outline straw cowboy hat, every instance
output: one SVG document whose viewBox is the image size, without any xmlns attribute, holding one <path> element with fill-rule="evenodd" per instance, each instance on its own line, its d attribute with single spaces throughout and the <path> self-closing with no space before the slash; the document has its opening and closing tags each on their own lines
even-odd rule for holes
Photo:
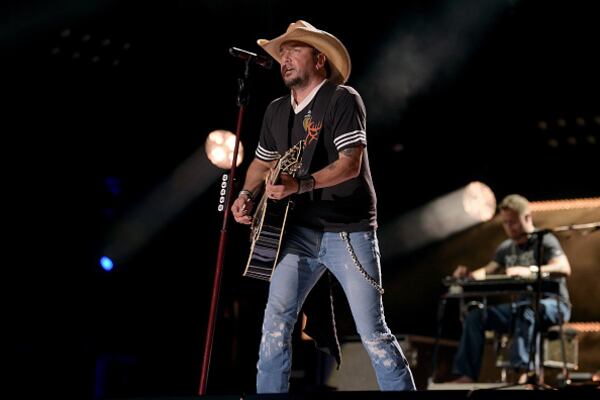
<svg viewBox="0 0 600 400">
<path fill-rule="evenodd" d="M 327 32 L 318 29 L 302 19 L 290 24 L 286 32 L 282 35 L 272 40 L 260 39 L 256 42 L 281 65 L 280 53 L 279 53 L 281 44 L 288 41 L 298 41 L 309 45 L 324 53 L 331 69 L 331 75 L 328 79 L 337 84 L 343 84 L 348 80 L 351 70 L 351 60 L 348 51 L 339 39 Z"/>
</svg>

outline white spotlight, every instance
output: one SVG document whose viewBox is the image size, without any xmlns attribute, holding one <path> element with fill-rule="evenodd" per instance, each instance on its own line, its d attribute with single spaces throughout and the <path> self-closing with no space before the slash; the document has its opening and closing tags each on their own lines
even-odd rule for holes
<svg viewBox="0 0 600 400">
<path fill-rule="evenodd" d="M 464 211 L 479 222 L 484 222 L 489 220 L 494 216 L 496 208 L 496 199 L 491 189 L 486 185 L 480 182 L 476 181 L 466 186 L 463 193 L 463 207 Z"/>
<path fill-rule="evenodd" d="M 396 256 L 416 250 L 432 242 L 444 239 L 454 234 L 479 223 L 492 219 L 496 210 L 496 199 L 491 189 L 486 185 L 480 182 L 472 182 L 464 187 L 432 201 L 419 208 L 401 216 L 382 227 L 379 234 L 382 251 L 387 256 Z"/>
<path fill-rule="evenodd" d="M 205 149 L 208 159 L 216 166 L 223 169 L 230 169 L 233 158 L 233 153 L 236 137 L 232 132 L 224 130 L 215 130 L 208 135 L 205 145 Z M 236 166 L 240 165 L 243 159 L 243 146 L 240 141 Z"/>
</svg>

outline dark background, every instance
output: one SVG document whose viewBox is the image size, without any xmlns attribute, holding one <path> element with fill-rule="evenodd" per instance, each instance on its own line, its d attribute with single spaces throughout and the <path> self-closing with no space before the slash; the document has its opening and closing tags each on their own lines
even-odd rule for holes
<svg viewBox="0 0 600 400">
<path fill-rule="evenodd" d="M 478 179 L 490 186 L 498 199 L 515 191 L 535 200 L 600 196 L 597 173 L 600 120 L 598 70 L 599 6 L 590 1 L 404 1 L 397 4 L 375 1 L 352 5 L 346 2 L 305 1 L 299 4 L 270 1 L 35 1 L 3 2 L 0 35 L 3 55 L 2 111 L 5 217 L 5 302 L 7 335 L 3 341 L 14 388 L 25 394 L 53 392 L 80 398 L 158 395 L 191 395 L 197 392 L 209 302 L 222 217 L 217 211 L 219 181 L 182 210 L 142 248 L 108 274 L 97 265 L 111 228 L 132 210 L 185 159 L 202 147 L 208 133 L 215 129 L 235 130 L 237 81 L 243 65 L 226 52 L 231 45 L 259 52 L 255 39 L 279 36 L 291 22 L 301 18 L 340 37 L 352 55 L 353 68 L 349 83 L 363 95 L 369 115 L 368 130 L 370 160 L 379 200 L 379 220 L 386 221 Z M 258 339 L 267 285 L 240 278 L 248 248 L 246 228 L 231 224 L 229 236 L 209 388 L 210 393 L 252 392 Z M 262 113 L 270 100 L 286 92 L 276 70 L 252 70 L 251 97 L 242 134 L 247 156 L 239 170 L 243 174 L 257 141 Z M 394 332 L 434 336 L 435 325 L 431 302 L 395 303 L 393 292 L 384 297 L 394 311 L 387 321 Z M 403 259 L 386 259 L 384 248 L 383 274 L 401 288 Z M 315 357 L 310 346 L 296 358 L 298 365 L 310 365 Z M 407 283 L 403 289 L 422 297 L 417 285 Z"/>
</svg>

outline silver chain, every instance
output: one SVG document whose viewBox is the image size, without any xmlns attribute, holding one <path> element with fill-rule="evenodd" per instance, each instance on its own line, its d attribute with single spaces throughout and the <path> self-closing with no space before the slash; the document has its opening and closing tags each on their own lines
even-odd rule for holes
<svg viewBox="0 0 600 400">
<path fill-rule="evenodd" d="M 368 274 L 368 272 L 363 268 L 358 259 L 350 242 L 348 232 L 340 232 L 341 238 L 346 242 L 346 246 L 350 255 L 353 260 L 354 264 L 357 269 L 370 284 L 378 291 L 380 295 L 383 295 L 384 290 L 378 282 Z"/>
</svg>

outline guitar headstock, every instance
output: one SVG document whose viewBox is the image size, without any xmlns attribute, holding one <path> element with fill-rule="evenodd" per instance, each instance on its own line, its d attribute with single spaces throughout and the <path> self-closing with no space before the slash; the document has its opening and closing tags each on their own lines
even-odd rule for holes
<svg viewBox="0 0 600 400">
<path fill-rule="evenodd" d="M 301 166 L 302 155 L 304 148 L 304 141 L 302 140 L 295 145 L 288 149 L 284 155 L 280 158 L 278 163 L 280 171 L 293 176 L 297 173 Z"/>
</svg>

